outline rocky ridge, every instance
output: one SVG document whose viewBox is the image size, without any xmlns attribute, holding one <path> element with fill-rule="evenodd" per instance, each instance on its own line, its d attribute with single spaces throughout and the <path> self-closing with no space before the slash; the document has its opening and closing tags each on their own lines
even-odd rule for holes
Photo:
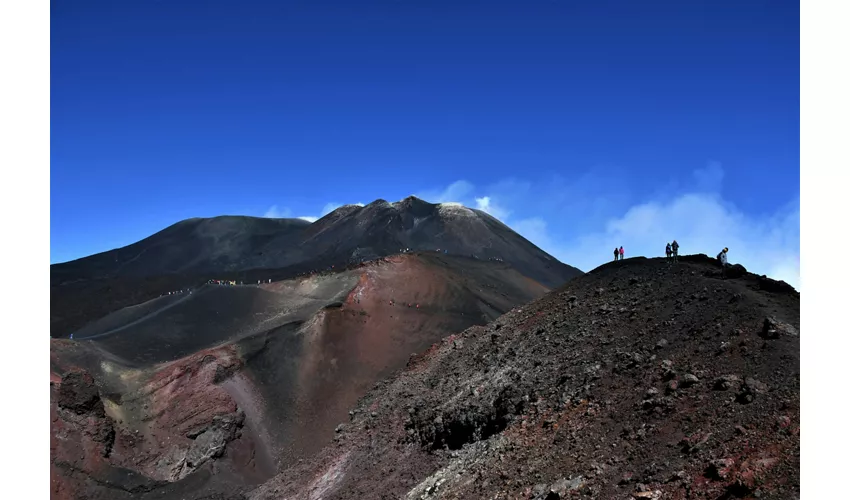
<svg viewBox="0 0 850 500">
<path fill-rule="evenodd" d="M 674 266 L 660 259 L 633 259 L 607 264 L 532 303 L 516 309 L 485 327 L 475 327 L 448 337 L 425 352 L 412 356 L 407 369 L 377 386 L 350 412 L 350 421 L 339 425 L 335 444 L 313 458 L 287 470 L 249 495 L 252 499 L 293 498 L 417 498 L 633 498 L 796 498 L 799 494 L 799 294 L 786 284 L 740 271 L 735 278 L 723 279 L 715 262 L 704 256 L 689 256 Z"/>
</svg>

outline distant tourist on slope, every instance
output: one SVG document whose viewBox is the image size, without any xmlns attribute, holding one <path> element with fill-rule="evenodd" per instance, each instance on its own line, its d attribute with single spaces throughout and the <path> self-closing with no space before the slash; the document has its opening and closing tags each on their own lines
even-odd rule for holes
<svg viewBox="0 0 850 500">
<path fill-rule="evenodd" d="M 717 256 L 717 258 L 721 265 L 725 267 L 728 263 L 727 255 L 728 251 L 728 247 L 725 247 Z"/>
<path fill-rule="evenodd" d="M 617 261 L 619 257 L 619 251 L 615 246 L 614 253 L 614 261 Z"/>
<path fill-rule="evenodd" d="M 674 262 L 678 262 L 678 253 L 679 245 L 675 239 L 674 239 L 672 244 L 671 247 L 673 254 L 673 258 Z"/>
<path fill-rule="evenodd" d="M 672 248 L 670 243 L 667 243 L 665 250 L 667 260 L 670 261 L 672 253 Z"/>
<path fill-rule="evenodd" d="M 728 254 L 728 247 L 726 247 L 716 256 L 721 265 L 722 270 L 722 274 L 725 278 L 726 272 L 728 265 L 727 252 Z"/>
<path fill-rule="evenodd" d="M 623 260 L 624 258 L 624 248 L 621 246 L 619 249 L 619 256 L 620 260 Z"/>
</svg>

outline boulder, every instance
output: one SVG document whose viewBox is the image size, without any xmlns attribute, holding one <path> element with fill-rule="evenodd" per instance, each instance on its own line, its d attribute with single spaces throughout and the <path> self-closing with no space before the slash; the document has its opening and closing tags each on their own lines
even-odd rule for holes
<svg viewBox="0 0 850 500">
<path fill-rule="evenodd" d="M 584 484 L 584 479 L 580 476 L 573 479 L 562 479 L 550 485 L 549 490 L 544 496 L 540 497 L 546 500 L 558 500 L 566 498 L 570 492 L 580 489 Z"/>
<path fill-rule="evenodd" d="M 729 478 L 731 473 L 732 468 L 734 465 L 734 459 L 729 458 L 712 460 L 709 464 L 707 471 L 709 477 L 719 480 L 725 480 Z"/>
<path fill-rule="evenodd" d="M 58 406 L 80 415 L 92 413 L 98 416 L 103 416 L 105 412 L 102 400 L 101 400 L 98 389 L 92 376 L 87 372 L 80 370 L 67 372 L 63 377 L 59 388 L 58 399 Z"/>
<path fill-rule="evenodd" d="M 757 394 L 765 394 L 769 389 L 767 385 L 753 378 L 747 377 L 741 387 L 741 389 L 737 396 L 738 402 L 746 404 L 752 402 L 755 398 Z"/>
<path fill-rule="evenodd" d="M 715 390 L 728 390 L 732 388 L 740 383 L 740 378 L 735 375 L 724 375 L 714 380 L 713 386 Z"/>
<path fill-rule="evenodd" d="M 194 439 L 191 445 L 172 470 L 172 480 L 181 479 L 196 470 L 206 462 L 222 455 L 227 444 L 238 436 L 238 430 L 243 426 L 245 417 L 244 412 L 238 411 L 232 414 L 216 416 L 210 425 Z"/>
<path fill-rule="evenodd" d="M 689 387 L 699 383 L 699 378 L 692 374 L 685 374 L 682 379 L 681 383 L 682 387 Z"/>
<path fill-rule="evenodd" d="M 760 333 L 761 336 L 768 339 L 776 339 L 782 336 L 791 336 L 795 337 L 799 336 L 799 332 L 796 328 L 789 324 L 781 321 L 774 317 L 768 317 L 764 320 L 762 329 Z"/>
</svg>

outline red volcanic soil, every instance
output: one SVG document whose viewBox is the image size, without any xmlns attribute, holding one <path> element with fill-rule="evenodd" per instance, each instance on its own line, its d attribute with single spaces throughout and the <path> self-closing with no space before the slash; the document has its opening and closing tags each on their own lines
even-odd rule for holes
<svg viewBox="0 0 850 500">
<path fill-rule="evenodd" d="M 241 362 L 235 355 L 232 345 L 205 351 L 162 367 L 148 378 L 134 391 L 105 397 L 90 372 L 75 369 L 65 372 L 58 384 L 51 384 L 51 456 L 52 498 L 186 498 L 187 494 L 235 492 L 246 485 L 257 484 L 275 472 L 273 465 L 257 435 L 244 426 L 244 413 L 219 383 L 221 377 L 238 369 Z M 212 474 L 219 474 L 216 480 L 209 479 Z"/>
<path fill-rule="evenodd" d="M 658 259 L 632 259 L 608 264 L 525 306 L 516 309 L 484 327 L 476 326 L 447 338 L 412 361 L 409 368 L 376 385 L 352 410 L 350 422 L 338 428 L 334 444 L 283 472 L 247 496 L 252 499 L 365 499 L 414 498 L 481 499 L 636 498 L 667 499 L 798 498 L 800 489 L 799 330 L 799 294 L 784 283 L 748 274 L 739 266 L 723 280 L 715 263 L 705 256 L 689 256 L 675 266 Z"/>
<path fill-rule="evenodd" d="M 318 275 L 255 287 L 208 287 L 186 298 L 155 301 L 119 311 L 83 329 L 76 339 L 51 341 L 51 453 L 52 497 L 59 498 L 235 498 L 273 476 L 280 468 L 307 457 L 332 441 L 336 424 L 348 420 L 348 410 L 377 381 L 404 367 L 414 352 L 422 352 L 444 336 L 493 319 L 514 306 L 541 296 L 548 290 L 504 264 L 444 255 L 403 255 L 332 275 Z M 82 404 L 66 404 L 67 394 L 78 394 Z"/>
<path fill-rule="evenodd" d="M 278 426 L 279 457 L 283 465 L 312 453 L 331 440 L 335 426 L 348 420 L 348 409 L 376 382 L 404 366 L 412 354 L 423 351 L 446 335 L 492 320 L 515 305 L 530 301 L 546 292 L 545 288 L 503 265 L 437 256 L 422 257 L 407 255 L 387 259 L 363 269 L 357 285 L 343 301 L 323 310 L 299 329 L 297 345 L 283 340 L 273 340 L 266 344 L 262 353 L 253 356 L 247 363 L 246 372 L 253 376 L 272 409 L 264 413 L 284 419 L 285 425 Z M 280 363 L 293 367 L 287 373 L 293 378 L 282 383 L 277 379 L 281 374 Z"/>
</svg>

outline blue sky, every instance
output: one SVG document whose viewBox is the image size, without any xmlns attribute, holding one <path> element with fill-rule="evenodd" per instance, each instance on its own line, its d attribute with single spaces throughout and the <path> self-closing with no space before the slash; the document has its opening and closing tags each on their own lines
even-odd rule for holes
<svg viewBox="0 0 850 500">
<path fill-rule="evenodd" d="M 400 199 L 413 193 L 432 201 L 454 201 L 487 209 L 555 256 L 586 271 L 605 261 L 614 246 L 623 245 L 628 254 L 659 255 L 667 241 L 677 237 L 683 252 L 714 253 L 729 245 L 731 260 L 799 286 L 799 2 L 757 0 L 621 2 L 595 1 L 360 1 L 80 1 L 51 3 L 51 262 L 60 262 L 131 243 L 184 218 L 228 214 L 318 217 L 337 204 Z"/>
</svg>

